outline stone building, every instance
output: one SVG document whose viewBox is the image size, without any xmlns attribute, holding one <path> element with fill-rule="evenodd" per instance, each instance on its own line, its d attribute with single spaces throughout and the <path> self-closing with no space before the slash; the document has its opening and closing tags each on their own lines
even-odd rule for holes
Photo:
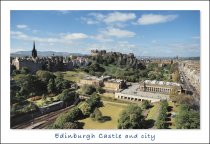
<svg viewBox="0 0 210 144">
<path fill-rule="evenodd" d="M 103 85 L 105 90 L 110 91 L 116 91 L 123 88 L 125 85 L 125 81 L 118 79 L 110 79 L 106 81 L 104 81 Z"/>
<path fill-rule="evenodd" d="M 173 89 L 179 94 L 181 93 L 181 90 L 182 88 L 180 84 L 176 83 L 167 82 L 159 81 L 153 80 L 155 81 L 145 80 L 144 82 L 140 83 L 132 83 L 128 88 L 120 90 L 115 93 L 115 98 L 117 99 L 126 100 L 124 101 L 138 102 L 142 101 L 147 100 L 151 102 L 157 102 L 163 100 L 168 100 L 169 98 L 170 93 L 174 87 L 175 88 L 177 89 Z"/>
<path fill-rule="evenodd" d="M 176 88 L 178 94 L 181 94 L 182 89 L 180 84 L 172 82 L 157 81 L 155 80 L 152 81 L 148 80 L 143 81 L 145 82 L 140 83 L 140 90 L 146 92 L 162 93 L 167 94 L 169 95 L 172 91 L 172 89 Z"/>
<path fill-rule="evenodd" d="M 162 67 L 166 66 L 170 64 L 173 64 L 174 63 L 172 59 L 154 59 L 156 60 L 152 60 L 151 63 L 159 64 L 158 65 L 158 67 Z"/>
<path fill-rule="evenodd" d="M 79 85 L 86 85 L 84 84 L 97 86 L 102 86 L 103 82 L 102 79 L 99 78 L 94 76 L 89 76 L 85 77 L 81 79 L 80 80 Z"/>
<path fill-rule="evenodd" d="M 38 57 L 36 48 L 35 47 L 35 41 L 33 44 L 32 54 L 31 57 L 27 57 L 17 58 L 19 57 L 14 58 L 10 57 L 11 65 L 15 66 L 17 70 L 21 70 L 22 67 L 26 67 L 29 69 L 30 73 L 34 73 L 39 70 L 46 70 L 54 72 L 57 71 L 66 71 L 74 69 L 76 67 L 83 67 L 87 66 L 89 62 L 88 59 L 81 57 L 76 58 L 78 59 L 72 60 L 66 57 L 60 56 L 53 56 L 55 55 L 48 57 Z"/>
<path fill-rule="evenodd" d="M 102 55 L 106 54 L 106 50 L 99 50 L 95 49 L 97 50 L 91 50 L 91 56 L 95 56 Z"/>
<path fill-rule="evenodd" d="M 37 59 L 25 58 L 21 58 L 15 57 L 17 58 L 13 59 L 12 64 L 13 65 L 15 66 L 17 70 L 21 70 L 22 67 L 27 67 L 31 73 L 33 73 L 41 69 L 42 69 L 44 63 L 42 62 L 44 61 L 35 60 Z"/>
<path fill-rule="evenodd" d="M 185 75 L 188 79 L 193 87 L 197 90 L 198 93 L 200 93 L 200 79 L 201 81 L 200 76 L 200 61 L 196 61 L 189 60 L 185 61 L 182 61 L 180 65 L 181 65 L 181 68 Z"/>
<path fill-rule="evenodd" d="M 85 84 L 89 85 L 100 86 L 102 87 L 107 91 L 113 92 L 118 90 L 124 88 L 125 84 L 125 81 L 118 79 L 111 79 L 111 77 L 109 76 L 95 77 L 97 76 L 87 76 L 87 77 L 80 79 L 79 85 L 83 85 Z"/>
</svg>

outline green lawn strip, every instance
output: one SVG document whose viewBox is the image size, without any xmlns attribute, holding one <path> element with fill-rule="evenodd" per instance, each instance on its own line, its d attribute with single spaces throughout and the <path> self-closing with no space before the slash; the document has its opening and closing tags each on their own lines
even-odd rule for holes
<svg viewBox="0 0 210 144">
<path fill-rule="evenodd" d="M 111 93 L 106 93 L 108 92 L 104 93 L 103 94 L 104 97 L 109 97 L 114 98 L 115 94 Z"/>
<path fill-rule="evenodd" d="M 169 106 L 173 107 L 172 108 L 171 114 L 173 112 L 177 114 L 179 107 L 180 106 L 175 106 L 177 105 L 173 102 L 168 102 Z M 169 127 L 169 128 L 174 129 L 176 129 L 175 121 L 175 117 L 171 117 L 171 121 L 169 121 L 173 124 L 170 126 Z"/>
<path fill-rule="evenodd" d="M 126 104 L 113 103 L 105 102 L 104 101 L 104 106 L 99 108 L 103 115 L 103 116 L 107 116 L 111 117 L 111 120 L 109 121 L 103 122 L 103 123 L 95 121 L 90 118 L 85 118 L 87 119 L 80 120 L 80 122 L 84 122 L 84 127 L 82 128 L 87 129 L 117 129 L 117 121 L 120 113 L 126 106 Z"/>
<path fill-rule="evenodd" d="M 154 106 L 150 109 L 146 119 L 148 119 L 146 120 L 152 119 L 156 121 L 157 118 L 159 114 L 160 105 L 159 101 L 158 103 L 153 103 Z"/>
<path fill-rule="evenodd" d="M 63 76 L 64 74 L 64 79 L 75 82 L 79 82 L 79 80 L 87 75 L 85 72 L 82 72 L 78 70 L 74 70 L 76 71 L 70 71 L 62 72 Z"/>
</svg>

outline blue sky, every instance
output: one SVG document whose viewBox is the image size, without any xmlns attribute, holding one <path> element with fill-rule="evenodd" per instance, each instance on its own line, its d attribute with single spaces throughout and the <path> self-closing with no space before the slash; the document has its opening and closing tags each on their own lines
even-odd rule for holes
<svg viewBox="0 0 210 144">
<path fill-rule="evenodd" d="M 39 51 L 52 51 L 76 53 L 89 54 L 91 49 L 104 49 L 108 51 L 115 51 L 125 53 L 133 53 L 137 56 L 177 56 L 200 56 L 200 11 L 129 11 L 104 11 L 98 10 L 100 11 L 11 11 L 11 52 L 32 50 L 34 40 L 36 43 L 36 49 Z"/>
</svg>

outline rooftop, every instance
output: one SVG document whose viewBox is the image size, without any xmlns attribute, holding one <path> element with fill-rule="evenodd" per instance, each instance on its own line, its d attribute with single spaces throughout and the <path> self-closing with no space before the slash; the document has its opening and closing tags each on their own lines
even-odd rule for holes
<svg viewBox="0 0 210 144">
<path fill-rule="evenodd" d="M 172 86 L 181 86 L 179 83 L 171 82 L 160 81 L 154 80 L 145 80 L 144 83 L 146 84 L 159 85 Z"/>
<path fill-rule="evenodd" d="M 118 79 L 111 79 L 110 80 L 111 76 L 103 76 L 99 77 L 93 76 L 89 76 L 82 78 L 85 80 L 95 80 L 108 82 L 119 83 L 123 81 L 124 80 Z"/>
<path fill-rule="evenodd" d="M 120 83 L 124 81 L 120 79 L 110 79 L 106 81 L 109 81 L 107 82 Z"/>
<path fill-rule="evenodd" d="M 132 95 L 142 97 L 152 98 L 159 99 L 167 99 L 167 95 L 165 94 L 158 93 L 146 92 L 140 91 L 139 87 L 139 83 L 131 83 L 133 84 L 126 89 L 120 91 L 119 93 L 130 95 Z"/>
</svg>

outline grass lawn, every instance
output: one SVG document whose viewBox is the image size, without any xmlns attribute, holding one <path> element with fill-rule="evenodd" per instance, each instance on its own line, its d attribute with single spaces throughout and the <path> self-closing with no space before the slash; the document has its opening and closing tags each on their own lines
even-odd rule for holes
<svg viewBox="0 0 210 144">
<path fill-rule="evenodd" d="M 153 103 L 153 107 L 149 109 L 148 116 L 147 114 L 146 120 L 148 120 L 148 123 L 150 120 L 150 123 L 147 124 L 150 126 L 147 128 L 151 129 L 155 129 L 156 127 L 155 126 L 155 122 L 157 119 L 159 114 L 160 106 L 160 102 L 155 102 L 157 103 Z"/>
<path fill-rule="evenodd" d="M 106 92 L 102 94 L 104 95 L 102 96 L 114 98 L 115 94 L 111 93 L 109 93 Z"/>
<path fill-rule="evenodd" d="M 101 65 L 101 66 L 105 68 L 106 72 L 105 71 L 106 75 L 114 76 L 118 76 L 124 73 L 125 69 L 118 67 L 114 65 L 111 65 L 111 64 L 107 66 Z"/>
<path fill-rule="evenodd" d="M 157 118 L 159 114 L 160 104 L 158 101 L 157 103 L 153 103 L 154 106 L 150 109 L 148 115 L 146 119 L 149 120 L 147 119 L 152 119 L 156 121 Z"/>
<path fill-rule="evenodd" d="M 149 110 L 148 116 L 147 116 L 146 120 L 150 120 L 151 119 L 155 121 L 156 121 L 159 114 L 160 105 L 159 101 L 158 103 L 153 103 L 154 106 L 150 109 Z M 177 113 L 178 112 L 179 106 L 177 106 L 172 102 L 168 102 L 168 105 L 172 107 L 172 111 L 168 113 L 176 112 L 174 113 Z M 169 122 L 173 125 L 169 126 L 170 129 L 176 129 L 175 122 L 175 116 L 173 119 L 171 116 L 171 121 L 167 121 Z M 154 128 L 155 128 L 155 126 L 151 127 Z"/>
<path fill-rule="evenodd" d="M 83 128 L 86 129 L 117 129 L 117 122 L 120 112 L 128 105 L 124 104 L 117 103 L 111 102 L 104 102 L 104 107 L 99 108 L 102 113 L 103 116 L 108 116 L 112 118 L 110 119 L 112 120 L 108 121 L 102 123 L 95 121 L 90 118 L 85 118 L 87 119 L 80 120 L 80 122 L 84 122 L 85 124 Z"/>
<path fill-rule="evenodd" d="M 85 72 L 82 72 L 78 70 L 74 70 L 76 71 L 70 71 L 62 72 L 63 76 L 64 74 L 64 79 L 75 82 L 79 82 L 79 80 L 87 75 Z"/>
</svg>

